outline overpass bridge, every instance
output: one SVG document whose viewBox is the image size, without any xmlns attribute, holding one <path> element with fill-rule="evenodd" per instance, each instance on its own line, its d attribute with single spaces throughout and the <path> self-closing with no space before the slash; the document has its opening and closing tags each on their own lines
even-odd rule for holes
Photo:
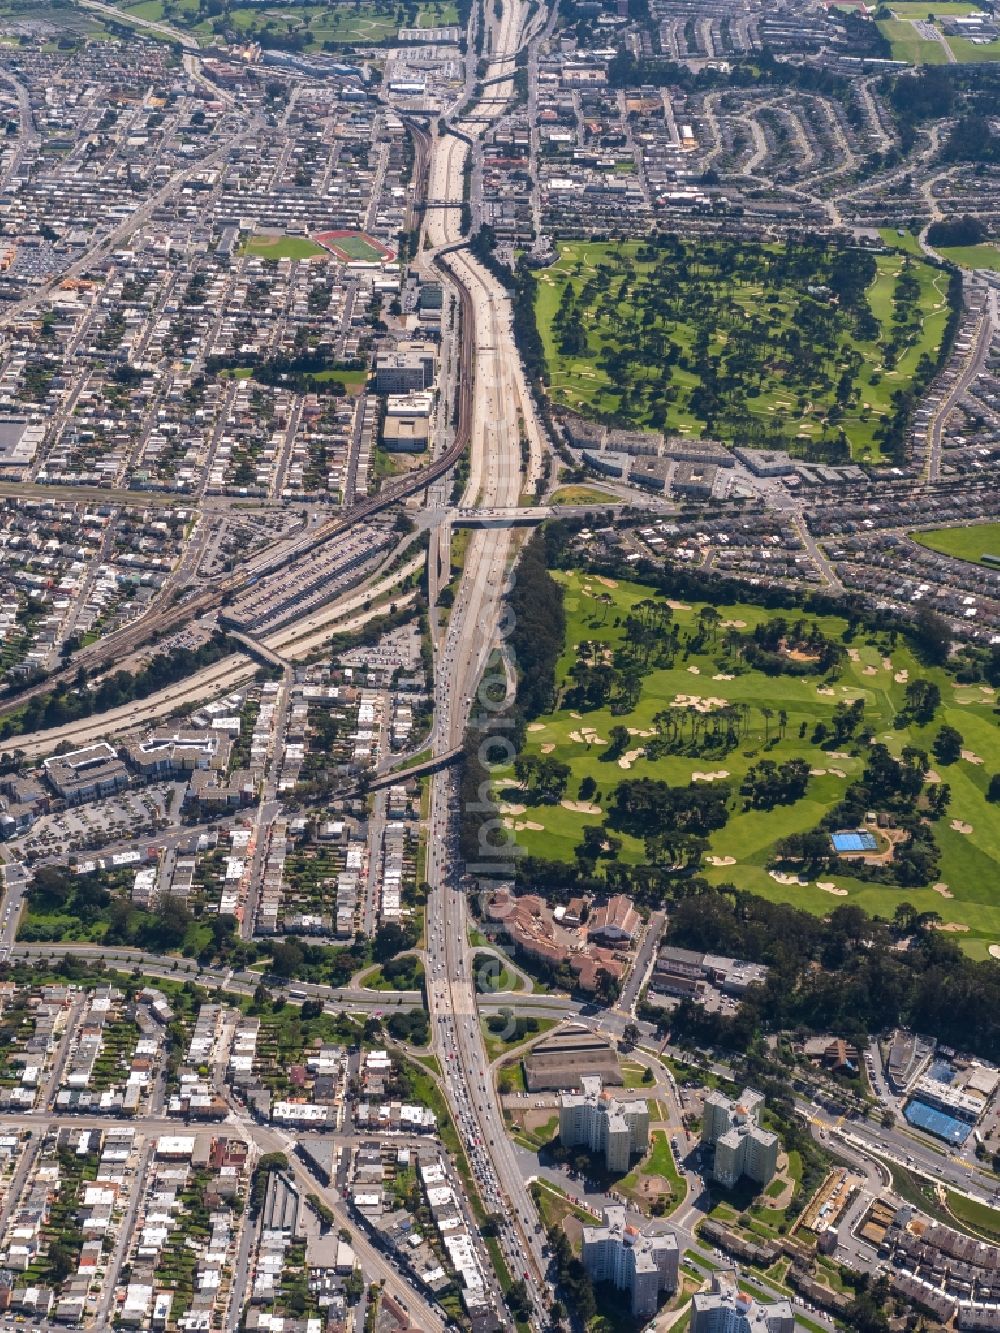
<svg viewBox="0 0 1000 1333">
<path fill-rule="evenodd" d="M 412 764 L 404 768 L 397 769 L 372 777 L 365 788 L 368 791 L 380 790 L 407 781 L 412 778 L 439 771 L 458 762 L 462 754 L 462 747 L 455 747 L 449 750 Z"/>
<path fill-rule="evenodd" d="M 552 518 L 605 517 L 610 514 L 617 515 L 630 507 L 621 501 L 601 504 L 550 506 L 543 505 L 495 508 L 475 507 L 460 507 L 451 511 L 450 518 L 453 527 L 478 528 L 523 527 L 538 525 Z"/>
<path fill-rule="evenodd" d="M 219 621 L 229 637 L 242 646 L 250 657 L 263 665 L 281 670 L 290 665 L 287 660 L 283 658 L 259 640 L 242 631 L 235 628 L 233 623 L 224 616 L 220 616 Z"/>
</svg>

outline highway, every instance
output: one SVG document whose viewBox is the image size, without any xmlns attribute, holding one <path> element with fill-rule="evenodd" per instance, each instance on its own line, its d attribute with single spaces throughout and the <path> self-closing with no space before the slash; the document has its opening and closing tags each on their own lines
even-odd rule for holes
<svg viewBox="0 0 1000 1333">
<path fill-rule="evenodd" d="M 550 1295 L 536 1213 L 507 1134 L 482 1037 L 471 968 L 465 894 L 446 851 L 451 823 L 457 813 L 450 801 L 454 781 L 443 772 L 431 777 L 427 878 L 431 889 L 427 910 L 428 996 L 434 1047 L 443 1065 L 448 1102 L 486 1210 L 502 1218 L 499 1240 L 510 1275 L 525 1282 L 532 1305 L 531 1326 L 543 1327 Z M 471 342 L 474 371 L 466 359 L 460 395 L 466 408 L 471 393 L 471 416 L 468 427 L 469 474 L 461 505 L 505 509 L 517 508 L 523 490 L 531 486 L 541 467 L 541 437 L 513 339 L 510 304 L 506 291 L 463 247 L 460 208 L 442 207 L 427 211 L 425 261 L 436 265 L 459 291 L 466 353 Z M 446 633 L 435 642 L 435 754 L 461 745 L 476 689 L 497 643 L 505 583 L 516 554 L 514 530 L 506 526 L 472 531 Z M 461 203 L 470 140 L 501 116 L 513 91 L 512 79 L 505 76 L 492 85 L 490 99 L 478 103 L 476 123 L 459 121 L 456 133 L 446 132 L 433 139 L 426 197 L 444 203 Z M 528 10 L 521 0 L 505 0 L 488 18 L 492 54 L 484 79 L 509 73 L 509 60 L 523 45 Z M 522 473 L 521 431 L 528 439 L 527 473 Z M 431 541 L 431 560 L 437 559 L 437 542 Z"/>
</svg>

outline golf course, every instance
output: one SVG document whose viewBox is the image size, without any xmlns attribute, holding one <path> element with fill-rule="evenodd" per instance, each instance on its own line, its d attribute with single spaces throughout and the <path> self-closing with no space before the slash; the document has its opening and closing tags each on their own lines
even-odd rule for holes
<svg viewBox="0 0 1000 1333">
<path fill-rule="evenodd" d="M 554 403 L 592 417 L 689 436 L 709 435 L 731 444 L 786 449 L 809 458 L 879 460 L 889 449 L 892 426 L 905 406 L 899 401 L 928 377 L 939 358 L 949 315 L 949 274 L 901 250 L 876 255 L 811 243 L 775 245 L 707 239 L 683 241 L 667 236 L 656 243 L 563 243 L 557 260 L 537 277 L 535 315 L 547 366 L 547 389 Z"/>
<path fill-rule="evenodd" d="M 921 663 L 901 635 L 860 630 L 852 636 L 841 617 L 775 612 L 745 603 L 714 607 L 665 601 L 645 586 L 570 570 L 552 574 L 563 587 L 567 633 L 556 673 L 557 707 L 529 723 L 518 776 L 510 768 L 495 786 L 504 826 L 524 853 L 552 861 L 573 862 L 590 826 L 591 846 L 613 838 L 614 850 L 597 853 L 598 875 L 610 856 L 625 864 L 649 861 L 649 838 L 634 837 L 611 817 L 619 784 L 646 778 L 701 792 L 727 790 L 728 819 L 710 833 L 699 871 L 707 878 L 825 915 L 839 903 L 851 902 L 888 919 L 904 901 L 920 912 L 934 912 L 970 955 L 982 959 L 1000 939 L 1000 805 L 986 799 L 990 777 L 1000 771 L 1000 731 L 995 720 L 996 690 L 985 684 L 959 684 L 951 671 Z M 812 875 L 776 867 L 778 842 L 814 830 L 865 772 L 870 756 L 880 746 L 905 763 L 923 751 L 923 782 L 916 823 L 930 831 L 940 857 L 928 882 L 884 883 L 850 873 L 851 861 L 838 861 L 836 871 Z M 581 684 L 622 663 L 628 640 L 644 617 L 652 640 L 673 636 L 672 665 L 659 667 L 654 654 L 623 708 L 620 694 L 598 708 L 580 702 Z M 768 634 L 777 615 L 806 625 L 810 642 L 791 651 L 781 639 L 791 674 L 774 671 L 774 658 L 751 655 L 755 633 Z M 767 763 L 796 768 L 803 790 L 762 808 L 756 799 Z M 559 800 L 537 792 L 544 759 L 569 767 Z M 912 708 L 914 689 L 925 687 L 938 700 L 929 717 Z M 880 825 L 872 836 L 881 856 L 892 859 L 894 832 Z M 851 705 L 864 726 L 839 729 Z M 946 754 L 940 735 L 959 733 L 953 754 Z"/>
</svg>

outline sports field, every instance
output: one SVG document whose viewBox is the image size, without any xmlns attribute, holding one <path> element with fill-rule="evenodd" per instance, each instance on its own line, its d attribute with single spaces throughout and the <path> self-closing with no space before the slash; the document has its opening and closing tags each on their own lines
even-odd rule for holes
<svg viewBox="0 0 1000 1333">
<path fill-rule="evenodd" d="M 911 534 L 918 543 L 932 550 L 974 563 L 981 563 L 984 555 L 991 555 L 1000 560 L 1000 523 L 982 523 L 967 527 L 927 530 Z"/>
<path fill-rule="evenodd" d="M 942 4 L 924 3 L 920 0 L 901 0 L 889 5 L 893 18 L 877 21 L 877 26 L 890 43 L 893 59 L 907 61 L 912 64 L 949 64 L 949 50 L 958 63 L 1000 61 L 1000 41 L 974 42 L 967 37 L 945 34 L 940 20 L 976 13 L 979 7 L 960 0 L 943 0 Z M 931 26 L 939 35 L 940 40 L 924 35 L 914 24 Z"/>
<path fill-rule="evenodd" d="M 819 248 L 795 255 L 776 246 L 707 241 L 683 244 L 678 256 L 652 251 L 641 243 L 562 243 L 558 261 L 537 276 L 536 317 L 545 352 L 552 400 L 589 416 L 608 416 L 686 436 L 709 434 L 726 442 L 805 451 L 823 445 L 874 462 L 881 456 L 877 432 L 893 409 L 893 395 L 912 384 L 922 356 L 937 358 L 948 316 L 947 275 L 925 262 L 898 252 L 857 258 L 871 267 L 872 278 L 852 313 L 830 296 L 833 256 Z"/>
<path fill-rule="evenodd" d="M 348 261 L 362 261 L 372 263 L 392 258 L 392 252 L 364 232 L 353 230 L 335 230 L 316 234 L 316 241 L 339 258 Z"/>
<path fill-rule="evenodd" d="M 995 720 L 996 690 L 982 685 L 959 685 L 944 670 L 920 665 L 908 648 L 872 634 L 848 644 L 842 671 L 829 686 L 818 675 L 771 677 L 753 669 L 724 679 L 718 647 L 676 659 L 674 667 L 645 674 L 637 706 L 626 716 L 613 716 L 607 707 L 578 713 L 562 707 L 530 724 L 524 753 L 554 757 L 570 766 L 571 775 L 561 804 L 526 806 L 516 787 L 502 783 L 505 821 L 515 841 L 529 854 L 570 861 L 587 825 L 599 825 L 617 784 L 624 778 L 651 777 L 679 786 L 691 783 L 695 775 L 727 777 L 734 793 L 727 825 L 711 835 L 705 876 L 825 915 L 839 903 L 854 902 L 871 913 L 890 918 L 898 904 L 909 901 L 919 911 L 936 911 L 970 955 L 985 958 L 989 944 L 1000 943 L 1000 807 L 984 799 L 990 775 L 1000 770 L 1000 737 Z M 821 882 L 778 881 L 768 869 L 776 842 L 792 833 L 810 831 L 864 770 L 864 749 L 850 741 L 834 752 L 811 741 L 816 723 L 830 724 L 837 703 L 863 699 L 865 723 L 896 757 L 910 744 L 928 752 L 942 723 L 957 727 L 963 738 L 963 756 L 936 775 L 951 787 L 951 806 L 934 824 L 934 836 L 941 851 L 940 878 L 922 888 L 896 888 L 841 875 Z M 651 761 L 642 754 L 645 737 L 654 733 L 654 715 L 677 705 L 678 695 L 749 706 L 749 731 L 739 746 L 716 760 L 670 753 Z M 560 571 L 554 575 L 566 588 L 567 642 L 557 670 L 557 681 L 566 686 L 582 640 L 598 641 L 612 651 L 625 638 L 621 622 L 636 603 L 650 597 L 649 588 Z M 810 775 L 805 796 L 792 804 L 745 811 L 737 790 L 748 769 L 764 757 L 779 763 L 798 757 L 809 762 Z M 907 681 L 920 677 L 938 684 L 943 700 L 929 726 L 893 726 L 904 700 Z M 740 604 L 717 607 L 723 621 L 751 629 L 771 614 L 759 608 Z M 598 758 L 606 750 L 611 726 L 630 729 L 629 750 L 617 761 Z M 676 605 L 672 618 L 682 631 L 696 628 L 699 605 Z M 637 864 L 646 858 L 642 844 L 627 834 L 622 836 L 620 859 Z M 837 617 L 817 619 L 827 637 L 839 639 L 847 625 Z M 765 727 L 773 739 L 784 709 L 783 739 L 764 750 Z M 581 781 L 594 778 L 597 789 L 585 802 L 578 799 Z"/>
<path fill-rule="evenodd" d="M 305 237 L 289 236 L 253 235 L 247 240 L 243 252 L 274 260 L 287 259 L 304 260 L 320 256 L 325 258 L 326 250 Z"/>
</svg>

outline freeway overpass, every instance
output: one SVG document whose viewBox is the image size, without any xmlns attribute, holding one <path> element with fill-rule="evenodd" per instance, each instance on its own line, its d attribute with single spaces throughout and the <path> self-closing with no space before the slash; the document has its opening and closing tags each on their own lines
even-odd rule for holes
<svg viewBox="0 0 1000 1333">
<path fill-rule="evenodd" d="M 477 528 L 495 528 L 536 526 L 551 518 L 603 518 L 610 514 L 618 515 L 631 507 L 618 501 L 599 504 L 554 506 L 480 507 L 460 507 L 450 511 L 450 521 L 454 527 Z"/>
</svg>

